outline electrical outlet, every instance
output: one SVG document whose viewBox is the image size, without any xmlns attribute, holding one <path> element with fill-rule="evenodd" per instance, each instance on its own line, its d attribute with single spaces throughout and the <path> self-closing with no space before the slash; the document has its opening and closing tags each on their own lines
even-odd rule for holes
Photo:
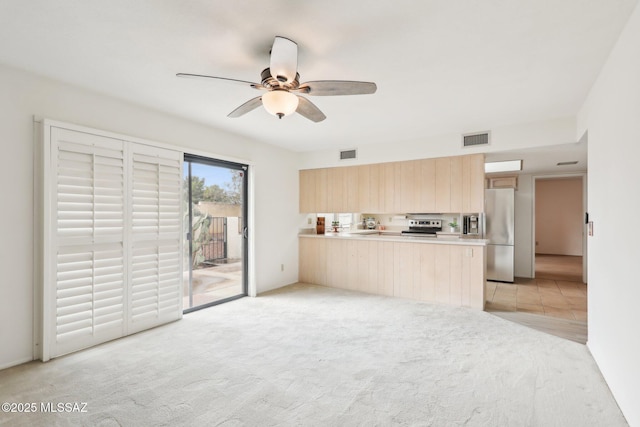
<svg viewBox="0 0 640 427">
<path fill-rule="evenodd" d="M 309 216 L 308 220 L 308 224 L 311 225 L 312 224 L 312 220 Z"/>
</svg>

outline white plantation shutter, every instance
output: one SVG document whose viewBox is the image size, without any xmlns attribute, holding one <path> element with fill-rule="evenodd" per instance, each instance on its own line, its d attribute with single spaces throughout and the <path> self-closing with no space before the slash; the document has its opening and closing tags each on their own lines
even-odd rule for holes
<svg viewBox="0 0 640 427">
<path fill-rule="evenodd" d="M 131 229 L 132 243 L 130 299 L 131 303 L 130 314 L 132 332 L 176 319 L 175 314 L 181 311 L 182 274 L 181 265 L 181 216 L 182 158 L 181 153 L 135 144 L 132 148 L 131 177 L 131 199 L 132 220 Z"/>
<path fill-rule="evenodd" d="M 43 360 L 70 352 L 181 318 L 182 266 L 181 251 L 182 153 L 94 134 L 51 126 L 50 137 L 49 201 L 51 214 L 45 232 L 50 237 L 45 258 L 43 336 Z"/>
<path fill-rule="evenodd" d="M 52 354 L 61 354 L 109 340 L 123 335 L 125 324 L 125 239 L 124 231 L 125 219 L 125 161 L 124 144 L 120 140 L 57 128 L 51 128 L 53 175 L 52 208 L 53 235 L 54 277 L 48 285 L 50 298 L 51 310 L 54 319 L 50 319 Z"/>
</svg>

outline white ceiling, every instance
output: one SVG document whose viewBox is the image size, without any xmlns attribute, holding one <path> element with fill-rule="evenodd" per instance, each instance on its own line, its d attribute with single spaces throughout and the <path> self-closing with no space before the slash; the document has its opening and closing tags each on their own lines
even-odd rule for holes
<svg viewBox="0 0 640 427">
<path fill-rule="evenodd" d="M 96 1 L 79 0 L 1 0 L 0 5 L 0 62 L 205 124 L 296 151 L 305 151 L 367 144 L 415 140 L 425 136 L 490 129 L 500 126 L 571 116 L 576 114 L 637 0 L 472 0 L 320 1 L 124 0 Z M 311 100 L 328 116 L 326 121 L 315 124 L 297 115 L 278 120 L 260 108 L 234 120 L 225 115 L 259 92 L 229 83 L 175 78 L 177 72 L 213 75 L 259 82 L 261 70 L 269 65 L 269 49 L 276 34 L 290 38 L 299 44 L 299 70 L 302 81 L 329 79 L 375 81 L 379 87 L 375 95 L 343 97 L 316 97 Z"/>
</svg>

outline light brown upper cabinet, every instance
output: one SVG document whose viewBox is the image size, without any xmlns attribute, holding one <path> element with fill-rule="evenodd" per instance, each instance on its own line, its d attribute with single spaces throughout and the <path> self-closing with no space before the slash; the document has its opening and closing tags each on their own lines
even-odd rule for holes
<svg viewBox="0 0 640 427">
<path fill-rule="evenodd" d="M 316 175 L 315 170 L 311 169 L 312 170 L 299 170 L 299 210 L 304 213 L 313 212 L 317 212 L 315 204 L 315 198 L 316 184 L 315 179 Z"/>
<path fill-rule="evenodd" d="M 328 206 L 328 169 L 324 168 L 325 169 L 317 169 L 315 173 L 315 196 L 314 201 L 316 209 L 319 209 L 315 212 L 327 212 Z"/>
<path fill-rule="evenodd" d="M 348 194 L 347 190 L 346 169 L 348 168 L 340 167 L 338 168 L 329 168 L 327 176 L 328 176 L 327 182 L 328 187 L 327 191 L 328 197 L 328 201 L 327 212 L 347 212 L 347 200 Z M 317 211 L 308 211 L 311 212 L 319 212 Z"/>
<path fill-rule="evenodd" d="M 379 170 L 380 175 L 381 195 L 380 207 L 382 212 L 395 212 L 396 204 L 395 195 L 396 197 L 395 182 L 395 163 L 382 163 Z"/>
<path fill-rule="evenodd" d="M 358 172 L 359 166 L 353 166 L 344 168 L 345 170 L 347 186 L 347 204 L 346 209 L 342 212 L 361 212 L 358 205 L 359 199 L 359 181 Z"/>
<path fill-rule="evenodd" d="M 417 190 L 419 194 L 419 210 L 423 212 L 436 212 L 436 159 L 424 159 L 419 161 L 420 172 L 418 176 L 417 175 L 418 186 Z"/>
<path fill-rule="evenodd" d="M 382 186 L 382 178 L 381 174 L 382 166 L 381 164 L 374 164 L 370 165 L 366 165 L 369 169 L 369 201 L 368 209 L 365 209 L 364 212 L 369 212 L 374 213 L 383 212 L 381 200 Z"/>
<path fill-rule="evenodd" d="M 326 168 L 322 169 L 301 170 L 299 173 L 299 206 L 300 212 L 325 212 L 328 208 L 328 172 L 330 169 Z"/>
<path fill-rule="evenodd" d="M 435 209 L 425 209 L 420 212 L 455 213 L 478 213 L 484 211 L 484 155 L 480 154 L 435 159 L 436 174 L 435 179 Z M 429 183 L 428 179 L 420 184 Z"/>
<path fill-rule="evenodd" d="M 443 213 L 450 212 L 451 202 L 451 160 L 448 156 L 444 158 L 437 158 L 435 162 L 436 169 L 435 210 L 438 213 Z"/>
<path fill-rule="evenodd" d="M 484 207 L 484 154 L 475 154 L 466 156 L 448 157 L 345 167 L 305 170 L 300 171 L 300 212 L 350 212 L 373 213 L 468 213 L 482 212 Z"/>
<path fill-rule="evenodd" d="M 484 178 L 485 174 L 484 169 L 484 154 L 476 154 L 463 157 L 464 164 L 463 169 L 463 201 L 462 212 L 467 213 L 479 213 L 484 211 Z"/>
<path fill-rule="evenodd" d="M 463 204 L 463 161 L 465 157 L 450 157 L 450 204 L 448 212 L 461 212 Z"/>
<path fill-rule="evenodd" d="M 399 175 L 400 179 L 400 185 L 398 189 L 398 193 L 400 197 L 400 210 L 397 212 L 403 212 L 408 213 L 420 211 L 420 187 L 421 185 L 419 181 L 420 173 L 420 165 L 419 161 L 407 161 L 405 162 L 396 162 L 396 168 L 400 171 Z"/>
</svg>

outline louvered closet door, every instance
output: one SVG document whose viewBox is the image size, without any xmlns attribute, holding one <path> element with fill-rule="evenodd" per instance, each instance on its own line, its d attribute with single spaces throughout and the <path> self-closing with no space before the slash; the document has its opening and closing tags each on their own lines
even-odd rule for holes
<svg viewBox="0 0 640 427">
<path fill-rule="evenodd" d="M 130 332 L 134 332 L 180 318 L 182 311 L 182 290 L 181 215 L 182 157 L 181 153 L 132 143 L 131 178 L 131 195 L 130 199 L 132 215 L 131 234 L 131 285 L 129 289 L 130 294 Z"/>
<path fill-rule="evenodd" d="M 49 304 L 48 311 L 50 318 L 45 320 L 52 357 L 97 344 L 124 335 L 126 326 L 126 256 L 125 233 L 126 220 L 125 191 L 125 149 L 122 141 L 104 137 L 52 127 L 51 132 L 52 155 L 51 228 L 52 258 L 51 275 L 45 281 L 45 304 Z"/>
</svg>

